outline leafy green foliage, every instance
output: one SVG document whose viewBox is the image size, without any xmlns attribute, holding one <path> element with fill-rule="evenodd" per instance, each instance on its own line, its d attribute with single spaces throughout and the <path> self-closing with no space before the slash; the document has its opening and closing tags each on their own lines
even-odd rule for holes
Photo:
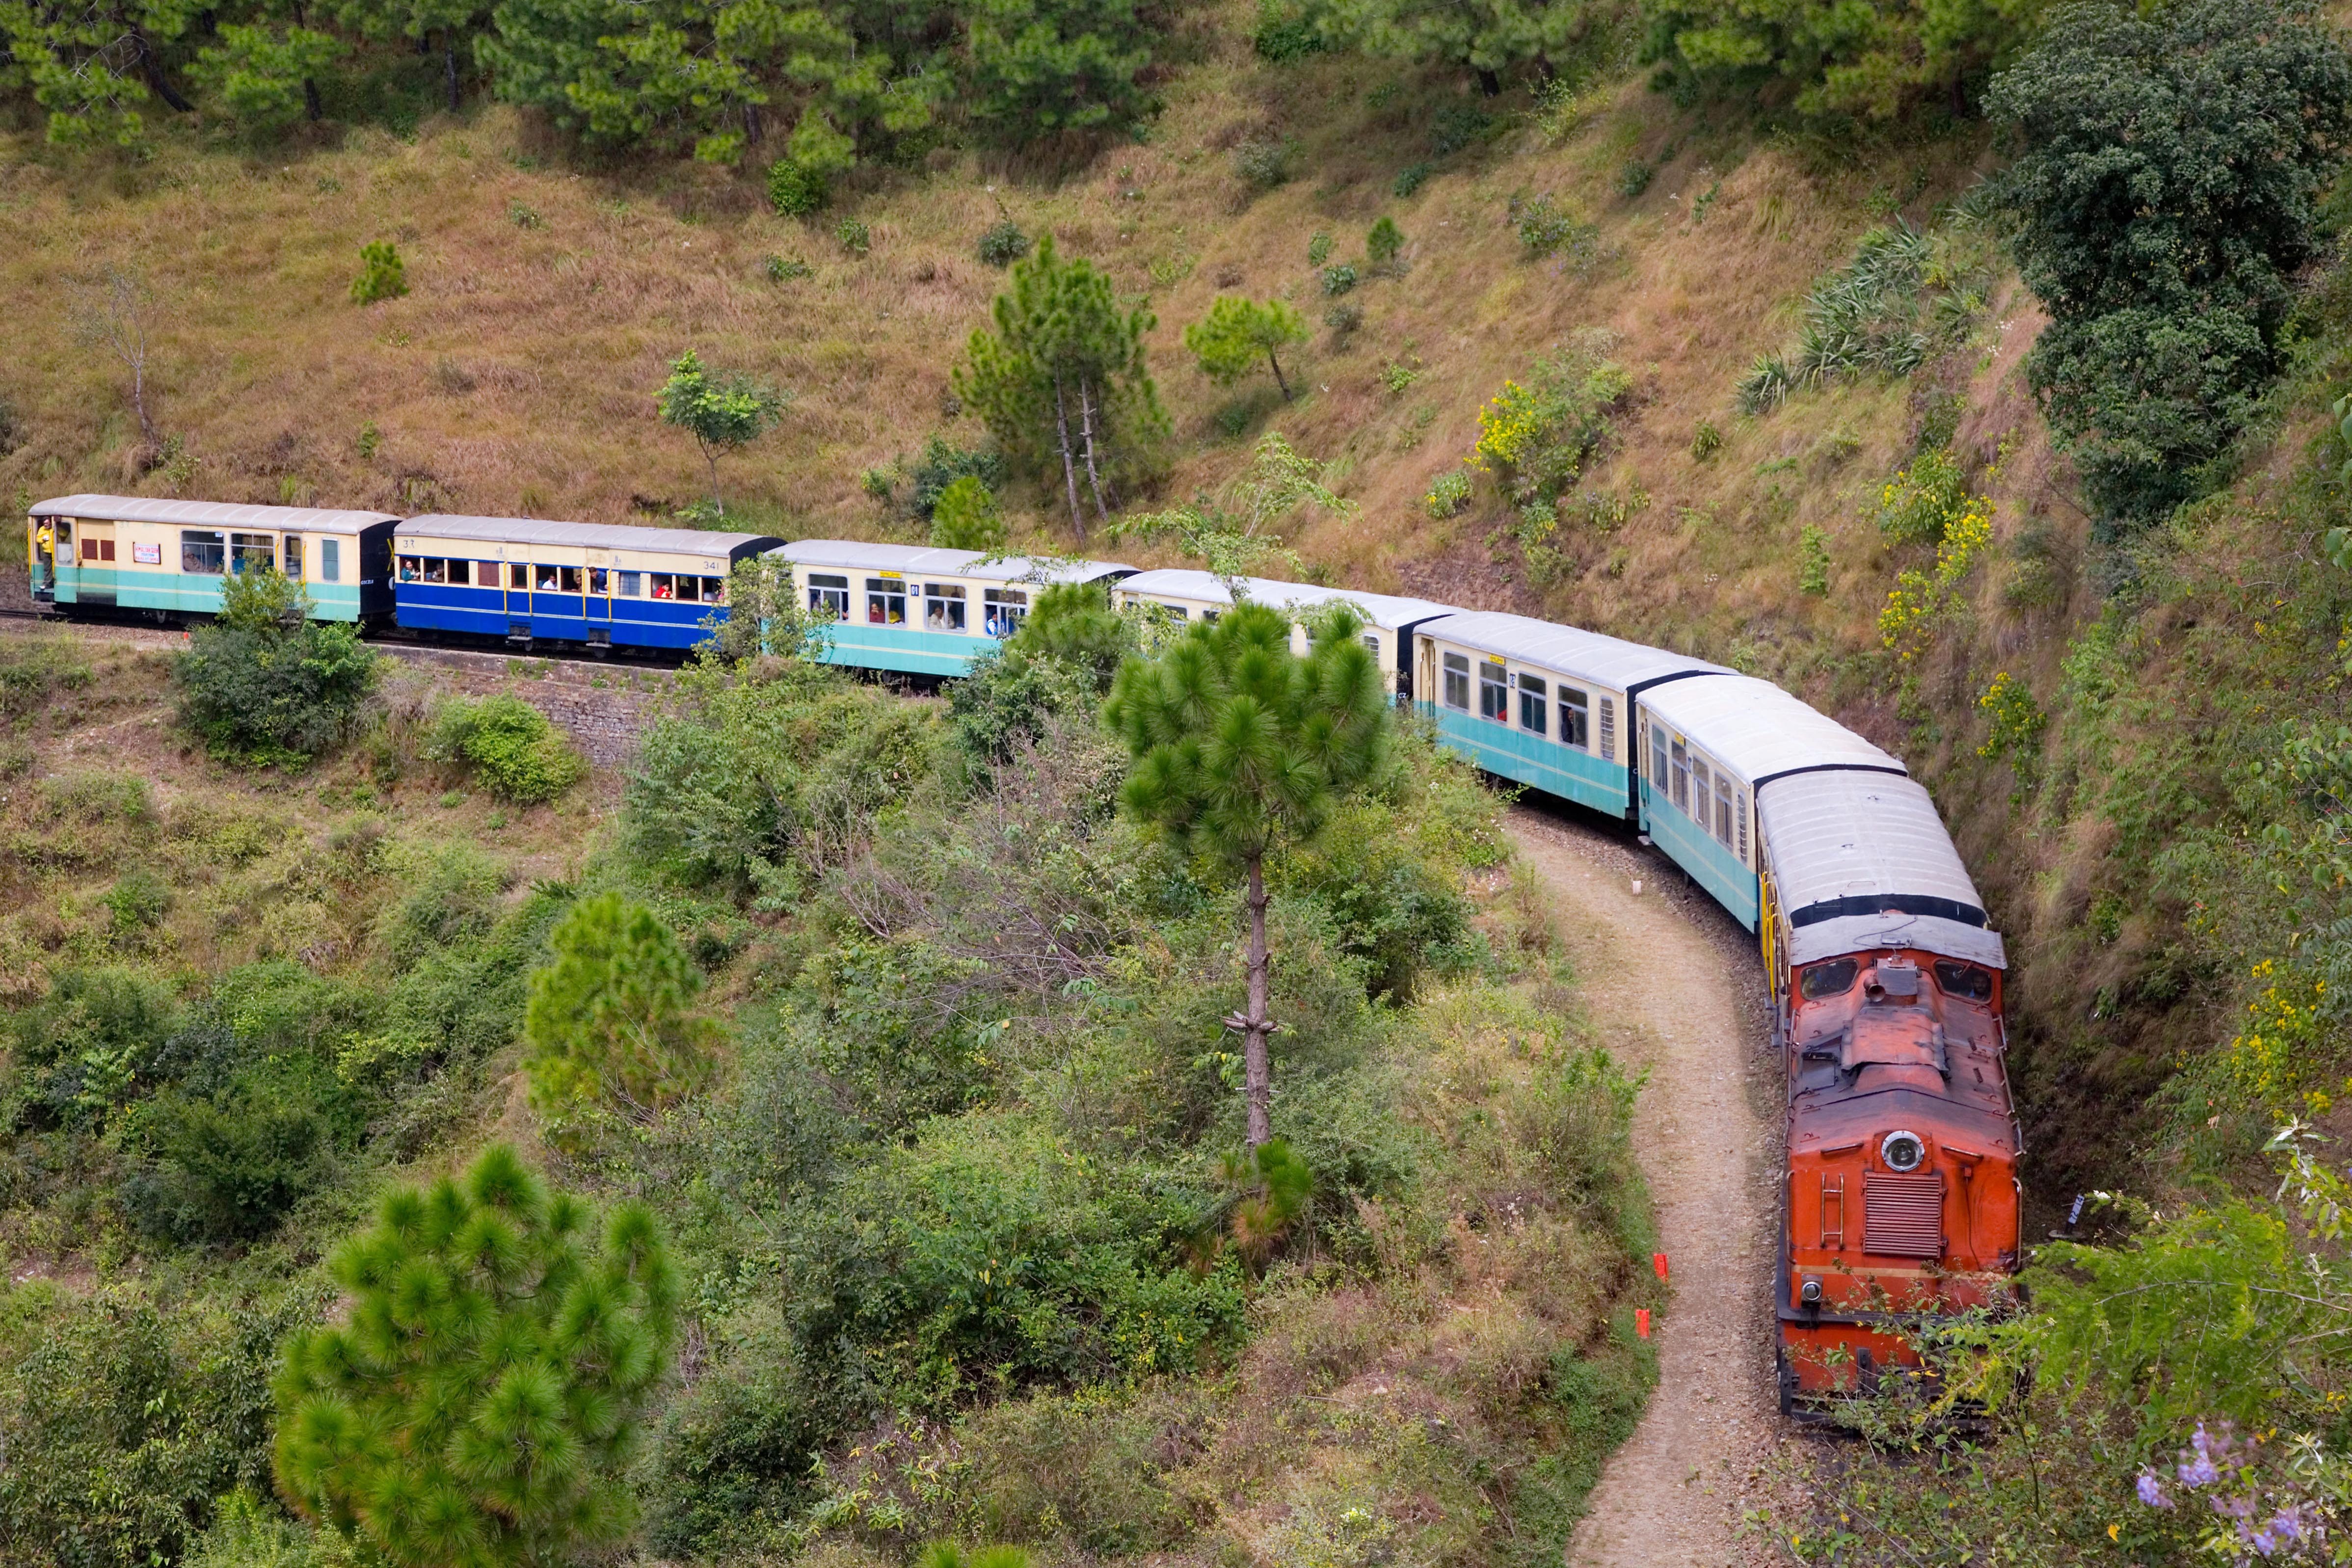
<svg viewBox="0 0 2352 1568">
<path fill-rule="evenodd" d="M 1008 534 L 995 498 L 980 478 L 968 475 L 954 481 L 940 493 L 931 511 L 930 544 L 945 549 L 988 551 L 1003 548 Z"/>
<path fill-rule="evenodd" d="M 1343 606 L 1320 626 L 1305 659 L 1291 653 L 1289 622 L 1270 609 L 1242 601 L 1213 625 L 1197 624 L 1155 661 L 1130 659 L 1121 667 L 1104 711 L 1138 763 L 1120 798 L 1128 810 L 1185 852 L 1223 862 L 1246 874 L 1248 1002 L 1244 1026 L 1251 1146 L 1269 1139 L 1271 1081 L 1267 1052 L 1265 856 L 1285 839 L 1311 837 L 1341 795 L 1361 784 L 1387 759 L 1391 713 L 1380 671 L 1355 634 L 1360 624 Z"/>
<path fill-rule="evenodd" d="M 1150 59 L 1150 22 L 1137 0 L 976 0 L 969 13 L 969 113 L 988 136 L 1004 145 L 1022 146 L 1072 132 L 1113 132 L 1137 125 L 1151 111 L 1152 99 L 1137 79 Z"/>
<path fill-rule="evenodd" d="M 830 197 L 830 184 L 824 174 L 788 156 L 776 161 L 769 170 L 767 188 L 772 207 L 779 215 L 802 218 L 822 209 Z"/>
<path fill-rule="evenodd" d="M 935 434 L 929 438 L 911 469 L 908 505 L 915 515 L 928 518 L 932 515 L 940 496 L 958 480 L 967 477 L 977 479 L 992 495 L 1001 491 L 1008 476 L 1003 458 L 991 447 L 961 448 Z"/>
<path fill-rule="evenodd" d="M 642 1120 L 707 1078 L 719 1035 L 715 1024 L 693 1009 L 703 978 L 676 936 L 650 909 L 607 893 L 577 903 L 551 935 L 553 960 L 532 975 L 524 1027 L 532 1098 L 541 1108 L 554 1117 L 607 1106 Z"/>
<path fill-rule="evenodd" d="M 1405 244 L 1402 233 L 1392 218 L 1384 214 L 1371 225 L 1366 238 L 1366 254 L 1370 262 L 1377 267 L 1387 267 L 1395 262 Z"/>
<path fill-rule="evenodd" d="M 1642 58 L 1660 66 L 1659 81 L 1684 95 L 1728 96 L 1786 85 L 1796 87 L 1795 108 L 1806 116 L 1886 122 L 1920 113 L 1941 99 L 1954 115 L 1964 112 L 1969 92 L 2034 37 L 2047 7 L 2041 0 L 2001 0 L 1990 5 L 1971 0 L 1932 0 L 1916 6 L 1876 1 L 1852 6 L 1811 0 L 1765 12 L 1719 0 L 1659 0 L 1643 7 L 1646 32 Z"/>
<path fill-rule="evenodd" d="M 1927 361 L 1932 352 L 1963 334 L 1983 305 L 1976 286 L 1988 263 L 1988 255 L 1959 235 L 1930 235 L 1901 220 L 1865 233 L 1848 266 L 1819 282 L 1806 298 L 1799 337 L 1788 350 L 1761 354 L 1738 385 L 1737 399 L 1743 413 L 1759 413 L 1776 408 L 1795 392 L 1870 374 L 1907 376 Z"/>
<path fill-rule="evenodd" d="M 395 245 L 389 241 L 375 241 L 362 247 L 362 269 L 352 285 L 351 297 L 354 303 L 364 306 L 406 295 L 409 291 L 404 274 L 404 266 Z"/>
<path fill-rule="evenodd" d="M 1311 505 L 1338 516 L 1351 515 L 1357 505 L 1331 491 L 1323 481 L 1329 465 L 1295 451 L 1281 435 L 1270 433 L 1261 439 L 1254 452 L 1251 468 L 1230 486 L 1221 501 L 1201 494 L 1192 503 L 1161 512 L 1120 519 L 1111 537 L 1171 540 L 1230 588 L 1272 559 L 1297 565 L 1296 555 L 1283 547 L 1273 528 L 1302 507 Z"/>
<path fill-rule="evenodd" d="M 713 502 L 723 509 L 718 477 L 719 455 L 738 451 L 775 426 L 796 394 L 759 382 L 739 372 L 712 373 L 705 370 L 695 351 L 689 350 L 670 366 L 670 376 L 656 398 L 663 423 L 686 430 L 694 436 L 710 469 Z"/>
<path fill-rule="evenodd" d="M 1527 202 L 1514 196 L 1510 204 L 1510 219 L 1518 235 L 1525 255 L 1531 259 L 1562 258 L 1562 266 L 1580 271 L 1599 258 L 1600 228 L 1547 193 Z"/>
<path fill-rule="evenodd" d="M 588 763 L 541 710 L 513 695 L 500 694 L 480 699 L 449 698 L 437 708 L 424 749 L 428 760 L 468 768 L 481 783 L 500 799 L 521 804 L 537 804 L 557 798 L 587 775 Z"/>
<path fill-rule="evenodd" d="M 2043 40 L 1993 84 L 1987 106 L 2014 134 L 2022 152 L 2004 180 L 2003 199 L 2019 224 L 2014 244 L 2023 276 L 2053 319 L 2033 349 L 2028 372 L 2057 432 L 2073 448 L 2093 506 L 2113 526 L 2140 525 L 2205 487 L 2279 366 L 2293 274 L 2315 254 L 2314 200 L 2352 129 L 2352 58 L 2309 11 L 2264 0 L 2190 0 L 2145 16 L 2082 5 L 2059 12 Z"/>
<path fill-rule="evenodd" d="M 172 666 L 181 720 L 216 758 L 258 766 L 299 767 L 348 736 L 377 678 L 376 658 L 352 624 L 312 620 L 310 601 L 299 582 L 265 570 L 230 574 L 223 581 L 223 608 L 218 619 L 193 632 L 190 649 Z"/>
<path fill-rule="evenodd" d="M 1568 58 L 1595 21 L 1591 10 L 1582 5 L 1532 4 L 1526 0 L 1473 0 L 1439 3 L 1435 0 L 1336 0 L 1330 26 L 1353 47 L 1379 57 L 1439 63 L 1476 72 L 1490 92 L 1498 89 L 1500 74 L 1524 64 L 1552 57 Z"/>
<path fill-rule="evenodd" d="M 1012 266 L 1009 290 L 998 296 L 992 309 L 993 329 L 975 329 L 953 379 L 957 395 L 983 419 L 1004 458 L 1024 473 L 1041 476 L 1058 464 L 1075 531 L 1084 540 L 1087 519 L 1079 497 L 1081 466 L 1097 519 L 1107 524 L 1119 478 L 1149 475 L 1168 423 L 1145 362 L 1143 338 L 1156 320 L 1147 308 L 1119 309 L 1109 276 L 1084 259 L 1064 262 L 1047 235 L 1033 256 Z"/>
<path fill-rule="evenodd" d="M 982 233 L 976 247 L 978 257 L 984 265 L 1003 268 L 1027 256 L 1032 248 L 1032 240 L 1016 222 L 1005 216 Z"/>
<path fill-rule="evenodd" d="M 354 1302 L 348 1323 L 296 1336 L 275 1386 L 279 1410 L 275 1467 L 280 1489 L 309 1515 L 362 1541 L 392 1563 L 433 1568 L 454 1562 L 525 1563 L 618 1537 L 634 1517 L 622 1476 L 643 1410 L 659 1383 L 674 1333 L 676 1285 L 653 1216 L 638 1204 L 617 1206 L 598 1239 L 588 1206 L 567 1194 L 551 1192 L 505 1145 L 495 1145 L 460 1179 L 391 1194 L 375 1226 L 336 1254 L 331 1272 Z"/>
<path fill-rule="evenodd" d="M 1319 5 L 1284 4 L 1284 0 L 1259 0 L 1255 26 L 1251 36 L 1252 48 L 1259 57 L 1274 65 L 1292 64 L 1328 48 L 1321 24 Z"/>
<path fill-rule="evenodd" d="M 233 115 L 251 131 L 265 134 L 282 132 L 311 110 L 316 102 L 316 78 L 329 71 L 346 52 L 345 45 L 332 37 L 298 26 L 281 28 L 226 23 L 218 30 L 219 43 L 200 55 L 196 77 L 215 87 Z"/>
<path fill-rule="evenodd" d="M 1258 303 L 1236 297 L 1221 296 L 1214 300 L 1207 317 L 1185 329 L 1184 342 L 1204 373 L 1220 385 L 1230 385 L 1254 371 L 1261 359 L 1272 372 L 1286 402 L 1292 393 L 1279 363 L 1278 351 L 1307 340 L 1310 331 L 1297 308 L 1279 299 Z"/>
</svg>

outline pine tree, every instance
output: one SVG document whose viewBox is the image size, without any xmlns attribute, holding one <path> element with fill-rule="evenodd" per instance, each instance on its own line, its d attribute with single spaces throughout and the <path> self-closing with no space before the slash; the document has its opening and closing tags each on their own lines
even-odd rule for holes
<svg viewBox="0 0 2352 1568">
<path fill-rule="evenodd" d="M 1261 358 L 1273 373 L 1284 402 L 1289 402 L 1292 393 L 1278 361 L 1278 350 L 1307 340 L 1310 333 L 1303 317 L 1295 308 L 1278 299 L 1258 303 L 1236 297 L 1218 297 L 1204 319 L 1185 329 L 1184 342 L 1204 373 L 1221 385 L 1232 384 L 1255 370 Z"/>
<path fill-rule="evenodd" d="M 1157 322 L 1147 308 L 1120 311 L 1109 277 L 1085 259 L 1063 262 L 1047 235 L 1033 256 L 1013 265 L 1009 287 L 993 305 L 994 330 L 975 329 L 953 381 L 959 396 L 981 415 L 1010 462 L 1039 475 L 1058 459 L 1076 537 L 1083 544 L 1087 528 L 1078 489 L 1081 467 L 1097 519 L 1108 523 L 1119 473 L 1144 467 L 1168 427 L 1145 362 L 1142 338 Z"/>
<path fill-rule="evenodd" d="M 1214 624 L 1198 623 L 1156 660 L 1129 659 L 1118 672 L 1105 714 L 1137 761 L 1121 798 L 1129 813 L 1187 853 L 1211 858 L 1240 872 L 1245 880 L 1247 998 L 1246 1012 L 1226 1021 L 1244 1034 L 1249 1145 L 1257 1149 L 1271 1137 L 1265 857 L 1283 842 L 1313 836 L 1339 795 L 1370 779 L 1387 757 L 1392 735 L 1391 711 L 1377 663 L 1360 638 L 1360 622 L 1344 604 L 1318 620 L 1309 652 L 1303 659 L 1291 650 L 1291 622 L 1274 609 L 1241 601 Z"/>
<path fill-rule="evenodd" d="M 639 1119 L 691 1088 L 708 1073 L 717 1026 L 693 1010 L 702 977 L 675 935 L 651 910 L 608 893 L 576 904 L 550 936 L 555 960 L 532 974 L 525 1019 L 526 1062 L 534 1103 L 550 1113 L 608 1103 Z"/>
<path fill-rule="evenodd" d="M 352 1302 L 347 1322 L 294 1338 L 275 1386 L 279 1416 L 275 1458 L 280 1490 L 307 1516 L 331 1526 L 397 1568 L 477 1568 L 556 1561 L 624 1535 L 633 1520 L 624 1478 L 644 1410 L 665 1368 L 674 1333 L 675 1281 L 652 1215 L 634 1202 L 614 1208 L 597 1241 L 591 1208 L 570 1194 L 551 1193 L 507 1145 L 494 1145 L 459 1179 L 394 1192 L 383 1200 L 375 1228 L 343 1246 L 330 1267 Z"/>
</svg>

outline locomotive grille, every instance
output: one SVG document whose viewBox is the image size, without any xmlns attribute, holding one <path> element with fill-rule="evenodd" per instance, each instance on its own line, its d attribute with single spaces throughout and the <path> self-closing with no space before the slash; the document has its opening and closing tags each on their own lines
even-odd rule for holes
<svg viewBox="0 0 2352 1568">
<path fill-rule="evenodd" d="M 1944 1179 L 1940 1172 L 1896 1174 L 1871 1170 L 1864 1174 L 1864 1252 L 1874 1255 L 1928 1259 L 1940 1258 L 1945 1245 L 1942 1227 Z"/>
</svg>

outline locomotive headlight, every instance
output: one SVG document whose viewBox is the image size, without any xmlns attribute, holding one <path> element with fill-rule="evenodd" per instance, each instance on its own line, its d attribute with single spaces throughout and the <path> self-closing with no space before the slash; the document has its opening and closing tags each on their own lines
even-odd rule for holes
<svg viewBox="0 0 2352 1568">
<path fill-rule="evenodd" d="M 1802 1281 L 1800 1291 L 1800 1302 L 1807 1308 L 1818 1308 L 1822 1303 L 1823 1294 L 1822 1284 L 1820 1279 L 1808 1277 Z"/>
<path fill-rule="evenodd" d="M 1893 1172 L 1906 1173 L 1917 1169 L 1925 1160 L 1927 1152 L 1925 1142 L 1919 1134 L 1909 1131 L 1897 1131 L 1888 1134 L 1882 1143 L 1881 1153 L 1884 1162 Z"/>
</svg>

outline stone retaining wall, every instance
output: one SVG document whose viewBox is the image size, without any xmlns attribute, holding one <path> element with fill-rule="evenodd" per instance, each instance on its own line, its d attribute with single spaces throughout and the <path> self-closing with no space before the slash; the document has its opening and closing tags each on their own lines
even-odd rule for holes
<svg viewBox="0 0 2352 1568">
<path fill-rule="evenodd" d="M 561 661 L 377 642 L 376 649 L 429 675 L 434 687 L 477 696 L 506 692 L 541 710 L 599 768 L 623 767 L 633 760 L 642 731 L 664 709 L 676 685 L 671 671 L 632 664 Z"/>
</svg>

